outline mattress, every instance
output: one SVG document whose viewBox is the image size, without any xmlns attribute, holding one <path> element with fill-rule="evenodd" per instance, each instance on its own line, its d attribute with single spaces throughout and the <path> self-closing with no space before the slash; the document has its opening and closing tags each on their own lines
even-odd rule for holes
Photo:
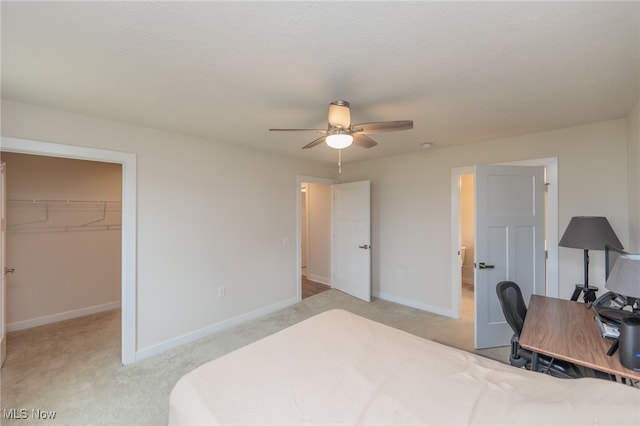
<svg viewBox="0 0 640 426">
<path fill-rule="evenodd" d="M 582 425 L 593 424 L 640 425 L 640 390 L 627 385 L 596 379 L 559 379 L 543 374 L 528 371 L 418 337 L 342 310 L 332 310 L 320 314 L 205 364 L 182 377 L 171 392 L 169 425 L 221 424 L 267 424 L 271 425 L 306 424 L 378 424 L 393 425 L 408 424 L 431 425 L 488 424 Z"/>
</svg>

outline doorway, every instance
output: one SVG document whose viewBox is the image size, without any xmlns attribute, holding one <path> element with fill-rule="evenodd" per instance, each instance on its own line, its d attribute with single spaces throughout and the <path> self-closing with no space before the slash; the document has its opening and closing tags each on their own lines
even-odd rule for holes
<svg viewBox="0 0 640 426">
<path fill-rule="evenodd" d="M 1 157 L 8 171 L 6 190 L 7 232 L 7 261 L 13 272 L 7 281 L 6 302 L 6 332 L 16 331 L 120 308 L 121 292 L 121 218 L 122 172 L 119 164 L 4 152 Z"/>
<path fill-rule="evenodd" d="M 2 137 L 2 151 L 29 154 L 115 163 L 122 165 L 122 194 L 121 269 L 121 310 L 122 336 L 121 361 L 125 366 L 136 361 L 136 241 L 136 215 L 137 207 L 136 154 L 44 142 L 22 139 Z M 4 315 L 5 306 L 0 306 Z"/>
<path fill-rule="evenodd" d="M 459 177 L 460 199 L 459 209 L 460 225 L 460 246 L 458 250 L 460 262 L 460 277 L 461 295 L 460 310 L 462 318 L 469 321 L 473 324 L 474 318 L 474 300 L 475 278 L 474 258 L 475 248 L 475 193 L 474 188 L 475 182 L 475 178 L 474 174 L 461 174 Z"/>
<path fill-rule="evenodd" d="M 297 176 L 296 190 L 297 210 L 297 296 L 298 302 L 304 298 L 331 288 L 331 185 L 337 183 L 332 179 L 304 176 Z"/>
<path fill-rule="evenodd" d="M 300 227 L 301 243 L 300 248 L 301 254 L 300 259 L 302 267 L 300 271 L 301 289 L 301 295 L 302 299 L 324 292 L 331 288 L 331 185 L 323 183 L 309 182 L 304 181 L 300 186 Z"/>
<path fill-rule="evenodd" d="M 470 250 L 469 243 L 470 235 L 475 235 L 475 223 L 470 228 L 468 219 L 463 224 L 463 202 L 466 216 L 474 216 L 475 212 L 470 214 L 469 200 L 475 199 L 475 187 L 471 195 L 466 194 L 466 201 L 463 201 L 463 190 L 465 180 L 467 190 L 474 175 L 474 167 L 470 166 L 452 169 L 451 189 L 452 215 L 452 239 L 451 243 L 453 255 L 451 265 L 451 307 L 452 317 L 461 318 L 463 311 L 463 288 L 469 288 L 465 285 L 473 275 L 473 304 L 475 304 L 475 246 Z M 503 163 L 499 165 L 528 166 L 543 166 L 545 171 L 544 180 L 546 189 L 544 202 L 545 210 L 545 246 L 546 254 L 545 277 L 545 294 L 552 297 L 558 297 L 558 173 L 557 158 L 543 158 L 537 159 Z M 474 275 L 467 271 L 465 279 L 462 263 L 468 264 L 468 268 L 473 268 Z M 462 247 L 466 248 L 464 263 L 462 258 Z M 475 311 L 471 321 L 475 325 Z"/>
</svg>

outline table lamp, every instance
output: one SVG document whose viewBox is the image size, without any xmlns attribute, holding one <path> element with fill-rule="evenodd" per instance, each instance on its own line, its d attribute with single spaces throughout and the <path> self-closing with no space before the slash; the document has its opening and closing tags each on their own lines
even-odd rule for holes
<svg viewBox="0 0 640 426">
<path fill-rule="evenodd" d="M 622 245 L 610 225 L 606 217 L 588 216 L 578 216 L 572 217 L 559 243 L 559 246 L 571 248 L 576 248 L 583 249 L 584 253 L 584 284 L 576 284 L 571 300 L 577 300 L 581 292 L 584 292 L 584 299 L 585 303 L 592 303 L 596 298 L 595 292 L 598 291 L 598 287 L 589 287 L 589 250 L 604 250 L 606 245 L 622 249 Z"/>
</svg>

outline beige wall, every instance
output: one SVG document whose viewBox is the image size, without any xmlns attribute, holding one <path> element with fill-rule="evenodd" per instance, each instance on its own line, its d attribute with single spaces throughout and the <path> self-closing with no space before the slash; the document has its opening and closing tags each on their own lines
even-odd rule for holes
<svg viewBox="0 0 640 426">
<path fill-rule="evenodd" d="M 216 141 L 206 140 L 3 100 L 2 109 L 3 136 L 135 153 L 137 160 L 137 351 L 152 351 L 155 345 L 166 345 L 178 338 L 264 308 L 296 300 L 298 273 L 296 269 L 296 207 L 298 175 L 331 177 L 334 166 L 276 156 Z M 218 287 L 226 287 L 226 297 L 218 298 Z"/>
<path fill-rule="evenodd" d="M 374 293 L 399 301 L 405 301 L 435 311 L 451 310 L 451 258 L 457 254 L 457 247 L 451 247 L 451 169 L 476 164 L 498 163 L 526 159 L 557 157 L 559 173 L 559 230 L 563 231 L 573 215 L 606 215 L 625 246 L 629 240 L 627 189 L 627 142 L 626 119 L 607 122 L 445 149 L 433 149 L 429 151 L 377 160 L 343 165 L 343 180 L 371 179 L 372 183 L 372 246 L 380 248 L 372 253 L 374 267 L 372 274 Z M 582 252 L 561 247 L 559 269 L 560 297 L 570 298 L 574 284 L 582 281 Z M 592 260 L 592 284 L 597 285 L 604 282 L 603 256 L 593 255 Z M 401 268 L 405 274 L 397 273 Z"/>
<path fill-rule="evenodd" d="M 309 232 L 308 236 L 309 240 L 309 246 L 307 270 L 308 279 L 325 284 L 331 285 L 331 186 L 317 183 L 309 183 L 307 195 L 309 199 Z"/>
<path fill-rule="evenodd" d="M 136 153 L 138 171 L 138 351 L 209 326 L 295 297 L 297 276 L 295 243 L 297 175 L 333 177 L 335 166 L 283 158 L 240 147 L 11 102 L 2 101 L 3 135 Z M 451 260 L 458 250 L 451 246 L 451 169 L 476 164 L 495 163 L 536 158 L 558 157 L 559 176 L 559 229 L 561 233 L 573 215 L 606 215 L 625 246 L 638 237 L 630 234 L 630 223 L 637 223 L 637 208 L 629 205 L 630 184 L 638 190 L 638 178 L 628 177 L 627 149 L 638 149 L 638 137 L 629 137 L 630 120 L 617 120 L 446 149 L 437 149 L 378 160 L 343 164 L 342 181 L 372 180 L 372 246 L 373 293 L 437 311 L 451 309 Z M 582 280 L 582 252 L 563 248 L 560 252 L 560 297 L 569 298 L 574 283 Z M 604 279 L 601 255 L 592 256 L 592 283 L 597 286 Z M 227 287 L 227 298 L 217 299 L 217 287 Z"/>
<path fill-rule="evenodd" d="M 7 323 L 9 331 L 120 307 L 120 278 L 121 240 L 118 226 L 108 230 L 104 224 L 120 225 L 121 221 L 120 207 L 122 182 L 121 165 L 9 153 L 2 153 L 2 160 L 7 164 L 7 209 L 8 231 L 6 243 L 8 265 L 16 270 L 7 278 Z M 96 200 L 111 201 L 107 210 Z M 104 218 L 94 224 L 88 223 Z M 25 203 L 18 200 L 32 200 Z"/>
<path fill-rule="evenodd" d="M 474 262 L 475 240 L 475 202 L 474 175 L 470 174 L 460 175 L 461 182 L 460 189 L 460 223 L 461 245 L 466 247 L 466 258 L 462 270 L 462 283 L 469 284 L 474 284 L 474 270 L 473 266 Z"/>
</svg>

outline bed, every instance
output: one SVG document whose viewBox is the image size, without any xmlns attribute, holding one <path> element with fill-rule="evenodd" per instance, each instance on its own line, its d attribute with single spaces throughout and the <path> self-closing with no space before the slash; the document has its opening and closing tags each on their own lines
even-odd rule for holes
<svg viewBox="0 0 640 426">
<path fill-rule="evenodd" d="M 203 365 L 182 377 L 171 392 L 169 421 L 170 425 L 219 424 L 267 424 L 271 425 L 308 424 L 418 424 L 422 425 L 499 424 L 579 424 L 640 425 L 640 390 L 623 384 L 596 379 L 561 379 L 520 369 L 486 358 L 421 338 L 342 310 L 332 310 L 317 315 Z"/>
</svg>

